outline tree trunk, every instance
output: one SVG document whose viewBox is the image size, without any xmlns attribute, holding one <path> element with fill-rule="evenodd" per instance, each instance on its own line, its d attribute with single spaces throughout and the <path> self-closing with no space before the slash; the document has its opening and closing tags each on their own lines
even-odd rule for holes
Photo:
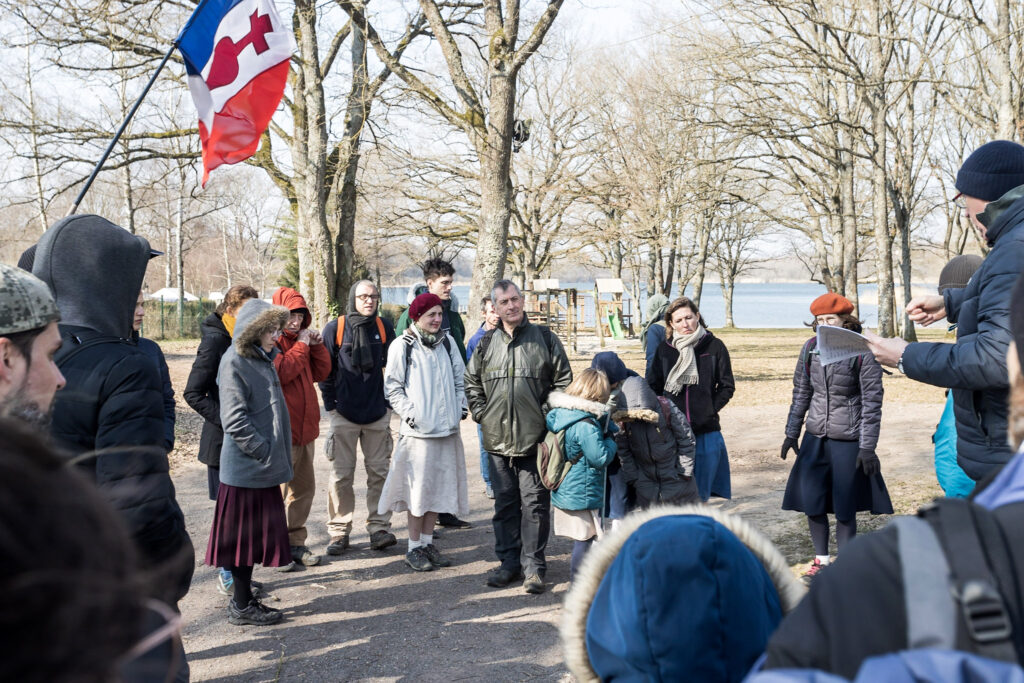
<svg viewBox="0 0 1024 683">
<path fill-rule="evenodd" d="M 723 297 L 725 305 L 725 328 L 735 328 L 733 313 L 733 305 L 735 286 L 735 274 L 730 274 L 720 273 L 723 292 Z"/>
<path fill-rule="evenodd" d="M 516 76 L 505 73 L 506 60 L 493 54 L 496 49 L 493 45 L 489 69 L 490 94 L 488 102 L 487 133 L 479 152 L 481 174 L 480 179 L 481 204 L 480 221 L 470 293 L 470 301 L 478 301 L 489 292 L 494 282 L 503 278 L 507 256 L 507 245 L 512 196 L 509 172 L 513 116 L 515 103 Z M 467 330 L 475 330 L 481 322 L 481 312 L 475 307 L 470 307 Z"/>
<path fill-rule="evenodd" d="M 230 289 L 232 285 L 231 268 L 231 259 L 229 258 L 228 241 L 228 224 L 225 220 L 222 224 L 222 244 L 226 281 L 226 289 Z"/>
<path fill-rule="evenodd" d="M 166 253 L 163 258 L 164 264 L 164 288 L 171 288 L 173 281 L 173 267 L 172 263 L 174 250 L 173 231 L 172 227 L 169 222 L 164 230 L 165 244 L 165 249 Z"/>
<path fill-rule="evenodd" d="M 699 310 L 705 278 L 712 224 L 712 219 L 706 210 L 700 220 L 701 232 L 699 236 L 699 246 L 694 285 L 694 292 L 692 300 Z"/>
<path fill-rule="evenodd" d="M 872 139 L 872 157 L 873 225 L 876 248 L 876 262 L 878 294 L 878 334 L 884 337 L 890 337 L 894 335 L 893 307 L 894 297 L 892 252 L 888 226 L 886 171 L 886 146 L 887 142 L 885 81 L 886 63 L 882 42 L 883 26 L 881 0 L 873 1 L 875 35 L 871 38 L 872 55 L 874 70 L 868 94 L 871 113 Z"/>
<path fill-rule="evenodd" d="M 176 310 L 178 322 L 178 337 L 184 336 L 182 325 L 184 310 L 184 280 L 183 269 L 184 265 L 183 254 L 183 228 L 185 212 L 185 199 L 184 195 L 185 179 L 185 166 L 180 167 L 181 183 L 177 199 L 177 209 L 174 229 L 175 235 L 175 271 L 178 293 Z"/>
<path fill-rule="evenodd" d="M 1013 74 L 1011 51 L 1010 0 L 996 0 L 996 36 L 993 42 L 994 55 L 992 66 L 996 82 L 995 85 L 997 105 L 997 126 L 996 137 L 1005 140 L 1013 140 L 1016 136 L 1015 105 L 1012 86 Z"/>
</svg>

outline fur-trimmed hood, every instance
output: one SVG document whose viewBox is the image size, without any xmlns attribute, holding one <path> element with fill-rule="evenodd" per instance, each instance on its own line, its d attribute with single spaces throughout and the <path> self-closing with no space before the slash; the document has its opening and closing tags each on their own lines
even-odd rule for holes
<svg viewBox="0 0 1024 683">
<path fill-rule="evenodd" d="M 596 417 L 601 417 L 608 412 L 609 408 L 606 404 L 588 400 L 570 395 L 563 392 L 553 391 L 548 396 L 547 402 L 550 409 L 562 408 L 563 409 L 580 411 L 588 413 Z"/>
<path fill-rule="evenodd" d="M 236 317 L 232 342 L 236 352 L 240 357 L 254 359 L 260 357 L 259 341 L 264 333 L 280 329 L 287 323 L 290 313 L 288 309 L 282 306 L 274 306 L 260 299 L 250 299 L 243 304 Z M 269 354 L 272 359 L 275 349 Z"/>
<path fill-rule="evenodd" d="M 655 507 L 626 517 L 622 526 L 605 537 L 588 553 L 566 597 L 561 632 L 567 665 L 578 681 L 594 682 L 618 676 L 662 680 L 740 680 L 762 651 L 782 616 L 794 608 L 807 590 L 794 577 L 784 557 L 766 537 L 741 518 L 701 505 Z"/>
<path fill-rule="evenodd" d="M 637 421 L 657 424 L 659 420 L 659 405 L 657 396 L 645 380 L 637 376 L 627 378 L 623 383 L 616 400 L 616 409 L 612 415 L 612 419 L 618 422 Z"/>
</svg>

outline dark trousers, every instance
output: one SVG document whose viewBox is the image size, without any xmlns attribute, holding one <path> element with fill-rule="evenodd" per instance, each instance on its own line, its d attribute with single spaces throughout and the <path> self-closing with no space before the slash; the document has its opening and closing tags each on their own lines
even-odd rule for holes
<svg viewBox="0 0 1024 683">
<path fill-rule="evenodd" d="M 490 454 L 490 480 L 495 497 L 493 522 L 496 556 L 504 569 L 515 571 L 521 568 L 526 575 L 536 574 L 543 578 L 546 572 L 545 548 L 548 540 L 550 524 L 550 492 L 543 485 L 537 471 L 536 457 L 531 455 L 511 458 Z"/>
</svg>

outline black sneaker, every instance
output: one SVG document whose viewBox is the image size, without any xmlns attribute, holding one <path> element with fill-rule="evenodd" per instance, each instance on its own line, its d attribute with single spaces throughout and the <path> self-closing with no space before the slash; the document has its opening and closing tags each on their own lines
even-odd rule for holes
<svg viewBox="0 0 1024 683">
<path fill-rule="evenodd" d="M 245 609 L 239 609 L 231 599 L 228 605 L 228 621 L 235 625 L 270 625 L 279 622 L 284 614 L 279 610 L 267 607 L 261 602 L 254 598 Z"/>
<path fill-rule="evenodd" d="M 405 562 L 409 567 L 418 572 L 431 571 L 435 569 L 435 566 L 425 551 L 423 547 L 417 547 L 407 553 L 405 557 Z"/>
<path fill-rule="evenodd" d="M 342 536 L 332 538 L 330 543 L 327 547 L 326 551 L 328 555 L 336 556 L 341 555 L 343 551 L 349 547 L 349 537 L 347 534 Z"/>
<path fill-rule="evenodd" d="M 469 522 L 460 519 L 453 514 L 449 513 L 440 513 L 437 518 L 437 525 L 448 528 L 465 529 L 473 527 Z"/>
<path fill-rule="evenodd" d="M 546 589 L 546 585 L 541 577 L 535 573 L 526 577 L 523 585 L 526 592 L 532 594 L 542 594 Z"/>
<path fill-rule="evenodd" d="M 386 530 L 381 529 L 372 533 L 370 537 L 370 545 L 373 550 L 382 550 L 395 545 L 397 542 L 395 535 Z"/>
<path fill-rule="evenodd" d="M 451 560 L 443 556 L 433 543 L 422 547 L 424 553 L 435 567 L 450 567 L 452 564 Z"/>
<path fill-rule="evenodd" d="M 523 572 L 519 569 L 513 571 L 500 566 L 489 572 L 486 581 L 486 585 L 491 587 L 500 588 L 506 587 L 512 583 L 523 579 Z"/>
</svg>

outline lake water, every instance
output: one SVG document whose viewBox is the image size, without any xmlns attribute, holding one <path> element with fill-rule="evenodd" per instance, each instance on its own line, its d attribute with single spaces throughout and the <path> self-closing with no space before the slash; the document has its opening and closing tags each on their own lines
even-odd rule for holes
<svg viewBox="0 0 1024 683">
<path fill-rule="evenodd" d="M 741 283 L 736 285 L 733 307 L 734 324 L 742 328 L 799 328 L 811 319 L 809 304 L 818 296 L 826 292 L 824 286 L 813 283 Z M 725 321 L 725 309 L 721 286 L 716 283 L 705 283 L 701 304 L 701 312 L 710 327 L 721 327 Z M 858 289 L 861 300 L 861 320 L 871 328 L 877 324 L 876 285 L 862 285 Z M 405 305 L 408 287 L 383 287 L 384 302 Z M 467 309 L 469 286 L 463 285 L 452 288 L 462 311 Z M 585 324 L 593 325 L 593 294 L 584 297 Z M 582 297 L 586 290 L 593 291 L 593 283 L 562 283 L 567 287 L 577 286 Z M 636 311 L 631 298 L 627 298 L 626 309 Z M 642 313 L 647 296 L 643 296 L 639 306 Z M 686 294 L 692 296 L 692 288 L 688 288 Z M 611 295 L 603 295 L 603 299 L 610 299 Z"/>
</svg>

